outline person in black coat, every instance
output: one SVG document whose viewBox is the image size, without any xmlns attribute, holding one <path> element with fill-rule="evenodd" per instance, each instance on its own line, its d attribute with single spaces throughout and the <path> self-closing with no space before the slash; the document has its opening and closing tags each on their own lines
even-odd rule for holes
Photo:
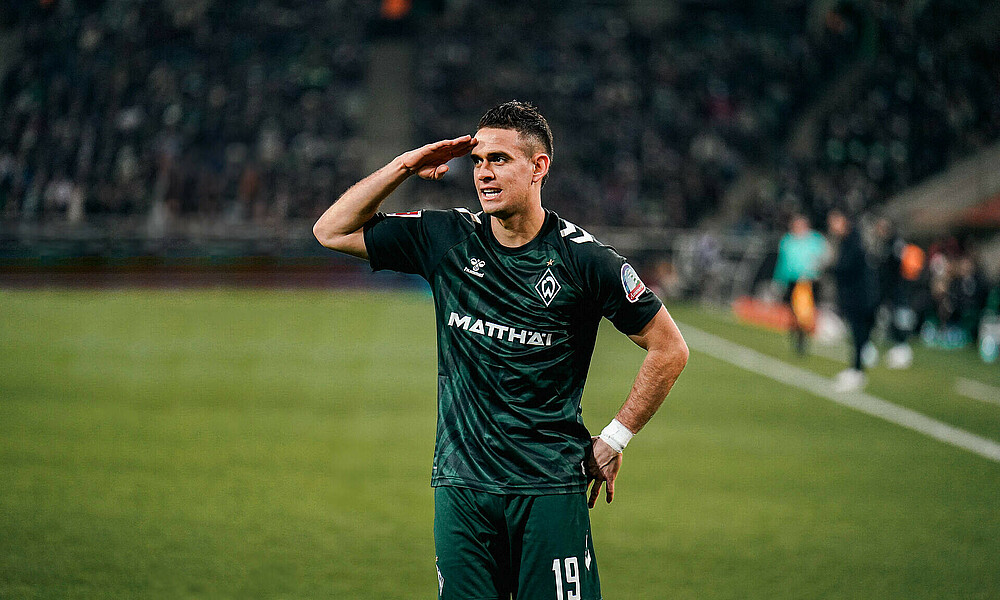
<svg viewBox="0 0 1000 600">
<path fill-rule="evenodd" d="M 862 238 L 859 226 L 839 211 L 832 211 L 828 216 L 828 230 L 832 238 L 839 241 L 835 258 L 830 269 L 835 282 L 838 309 L 850 328 L 854 350 L 852 367 L 836 375 L 835 386 L 838 391 L 849 391 L 862 388 L 865 382 L 864 365 L 862 358 L 863 349 L 869 341 L 879 302 L 880 292 L 877 269 L 873 265 Z"/>
</svg>

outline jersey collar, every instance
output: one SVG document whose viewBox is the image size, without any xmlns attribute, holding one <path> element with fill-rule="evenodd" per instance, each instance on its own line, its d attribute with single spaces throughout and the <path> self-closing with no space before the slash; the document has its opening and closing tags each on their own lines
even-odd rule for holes
<svg viewBox="0 0 1000 600">
<path fill-rule="evenodd" d="M 498 252 L 511 255 L 521 254 L 530 251 L 539 246 L 544 238 L 551 230 L 555 225 L 558 220 L 557 216 L 551 211 L 545 209 L 546 216 L 542 226 L 536 236 L 528 242 L 518 247 L 507 247 L 497 241 L 492 231 L 491 220 L 494 218 L 484 212 L 482 221 L 486 239 L 490 247 Z"/>
</svg>

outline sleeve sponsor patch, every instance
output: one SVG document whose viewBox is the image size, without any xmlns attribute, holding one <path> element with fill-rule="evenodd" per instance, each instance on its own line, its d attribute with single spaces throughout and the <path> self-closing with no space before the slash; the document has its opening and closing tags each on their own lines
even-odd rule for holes
<svg viewBox="0 0 1000 600">
<path fill-rule="evenodd" d="M 621 267 L 621 280 L 627 298 L 630 303 L 635 303 L 646 290 L 646 287 L 630 264 L 626 263 Z"/>
<path fill-rule="evenodd" d="M 386 213 L 386 217 L 420 217 L 422 212 L 420 209 L 416 211 L 401 212 L 391 213 Z"/>
</svg>

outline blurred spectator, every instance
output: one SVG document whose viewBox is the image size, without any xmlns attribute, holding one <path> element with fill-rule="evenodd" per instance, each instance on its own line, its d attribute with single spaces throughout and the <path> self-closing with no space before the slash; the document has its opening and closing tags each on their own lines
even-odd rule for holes
<svg viewBox="0 0 1000 600">
<path fill-rule="evenodd" d="M 880 302 L 888 314 L 889 328 L 889 339 L 893 345 L 885 355 L 888 368 L 899 369 L 909 368 L 912 363 L 913 353 L 908 341 L 917 326 L 917 315 L 913 306 L 916 288 L 924 271 L 925 254 L 919 247 L 904 240 L 892 222 L 885 218 L 881 218 L 876 222 L 875 233 L 879 247 L 879 268 Z"/>
<path fill-rule="evenodd" d="M 656 262 L 653 272 L 652 285 L 655 293 L 662 299 L 677 299 L 681 298 L 684 292 L 684 285 L 677 268 L 672 260 L 668 258 L 663 258 Z"/>
<path fill-rule="evenodd" d="M 1000 137 L 1000 44 L 974 37 L 971 32 L 982 26 L 982 8 L 961 0 L 933 0 L 921 8 L 912 3 L 876 1 L 869 4 L 877 41 L 871 73 L 854 95 L 822 120 L 814 158 L 801 161 L 782 158 L 772 179 L 775 187 L 757 201 L 765 206 L 758 209 L 764 223 L 787 210 L 802 210 L 815 219 L 834 208 L 859 214 L 884 202 L 887 198 L 942 171 L 959 158 L 971 155 Z"/>
<path fill-rule="evenodd" d="M 949 289 L 949 294 L 951 302 L 955 309 L 951 322 L 955 324 L 974 341 L 978 331 L 979 321 L 987 300 L 989 289 L 985 278 L 971 256 L 966 255 L 959 258 L 955 266 L 954 273 Z"/>
<path fill-rule="evenodd" d="M 812 2 L 756 3 L 678 3 L 673 17 L 659 20 L 637 16 L 627 4 L 489 3 L 454 0 L 437 13 L 414 5 L 399 32 L 416 50 L 412 92 L 415 133 L 418 143 L 468 131 L 484 106 L 515 97 L 536 101 L 550 118 L 556 137 L 553 176 L 546 188 L 546 205 L 578 215 L 582 225 L 696 226 L 714 213 L 739 175 L 760 170 L 774 175 L 746 210 L 745 228 L 780 228 L 788 215 L 800 212 L 819 223 L 832 208 L 862 210 L 1000 137 L 1000 46 L 961 36 L 977 14 L 961 1 L 835 3 L 810 26 Z M 277 0 L 95 0 L 43 3 L 31 0 L 9 0 L 0 11 L 0 32 L 15 31 L 20 48 L 0 84 L 0 220 L 75 223 L 106 218 L 165 235 L 174 223 L 282 225 L 292 219 L 313 219 L 350 184 L 364 176 L 362 127 L 368 104 L 365 76 L 382 4 L 375 0 L 288 2 Z M 872 77 L 822 122 L 816 160 L 800 162 L 783 157 L 790 126 L 861 51 L 873 53 Z M 467 178 L 451 177 L 434 186 L 415 186 L 412 201 L 419 206 L 449 206 L 469 194 Z"/>
<path fill-rule="evenodd" d="M 16 3 L 22 58 L 4 78 L 0 100 L 0 219 L 80 221 L 89 215 L 137 218 L 173 216 L 260 222 L 289 217 L 311 217 L 347 186 L 361 177 L 358 141 L 363 95 L 366 25 L 378 13 L 375 3 L 353 1 L 287 4 L 271 0 L 197 1 L 184 0 L 136 2 L 95 0 L 90 2 Z"/>
<path fill-rule="evenodd" d="M 832 211 L 828 217 L 828 227 L 830 235 L 836 242 L 835 259 L 831 267 L 835 282 L 838 311 L 849 325 L 853 346 L 852 366 L 838 374 L 835 380 L 835 390 L 840 391 L 850 391 L 861 389 L 865 383 L 863 352 L 869 343 L 879 299 L 877 272 L 871 263 L 871 258 L 863 240 L 860 223 L 852 221 L 839 211 Z"/>
<path fill-rule="evenodd" d="M 963 347 L 976 340 L 983 309 L 986 305 L 989 289 L 988 283 L 972 257 L 962 252 L 956 240 L 950 238 L 941 243 L 934 244 L 931 251 L 930 268 L 931 272 L 930 291 L 934 304 L 932 319 L 924 328 L 923 337 L 928 344 L 948 348 Z"/>
<path fill-rule="evenodd" d="M 721 244 L 715 235 L 709 231 L 705 231 L 698 236 L 694 249 L 694 255 L 695 293 L 699 294 L 702 300 L 717 303 L 724 303 L 726 299 L 722 295 L 722 276 Z"/>
<path fill-rule="evenodd" d="M 926 319 L 921 330 L 921 335 L 926 345 L 951 349 L 964 347 L 979 340 L 984 317 L 994 318 L 996 311 L 990 305 L 991 289 L 998 283 L 989 281 L 977 259 L 975 253 L 971 252 L 952 236 L 932 243 L 928 252 L 928 305 L 924 311 Z"/>
<path fill-rule="evenodd" d="M 717 208 L 726 190 L 748 163 L 762 163 L 780 147 L 789 116 L 801 110 L 818 90 L 819 84 L 852 58 L 860 30 L 853 9 L 835 13 L 815 34 L 806 28 L 808 3 L 787 3 L 776 9 L 769 4 L 682 3 L 675 18 L 659 23 L 633 19 L 626 5 L 565 5 L 543 2 L 521 7 L 512 15 L 509 4 L 456 2 L 438 18 L 429 19 L 419 31 L 416 127 L 421 140 L 447 138 L 466 130 L 484 106 L 513 97 L 536 101 L 549 116 L 556 139 L 553 175 L 546 192 L 546 204 L 557 211 L 570 207 L 583 224 L 693 226 Z M 453 182 L 426 192 L 419 204 L 442 205 L 452 201 L 462 182 Z"/>
<path fill-rule="evenodd" d="M 805 215 L 794 215 L 791 220 L 789 230 L 779 242 L 778 255 L 773 278 L 782 288 L 785 302 L 793 312 L 792 327 L 793 347 L 800 356 L 806 354 L 806 338 L 815 325 L 817 291 L 816 284 L 820 274 L 823 259 L 828 254 L 828 246 L 824 237 L 811 228 Z"/>
<path fill-rule="evenodd" d="M 985 363 L 995 363 L 1000 356 L 1000 285 L 994 283 L 987 297 L 987 302 L 981 318 L 978 333 L 980 356 Z"/>
</svg>

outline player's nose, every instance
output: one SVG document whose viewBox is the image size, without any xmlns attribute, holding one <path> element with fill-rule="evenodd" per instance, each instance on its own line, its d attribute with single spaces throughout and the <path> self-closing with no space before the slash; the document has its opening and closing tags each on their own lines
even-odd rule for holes
<svg viewBox="0 0 1000 600">
<path fill-rule="evenodd" d="M 475 176 L 477 180 L 482 181 L 489 181 L 493 179 L 494 175 L 487 165 L 486 167 L 486 161 L 482 161 L 479 165 L 476 165 L 475 170 Z"/>
</svg>

